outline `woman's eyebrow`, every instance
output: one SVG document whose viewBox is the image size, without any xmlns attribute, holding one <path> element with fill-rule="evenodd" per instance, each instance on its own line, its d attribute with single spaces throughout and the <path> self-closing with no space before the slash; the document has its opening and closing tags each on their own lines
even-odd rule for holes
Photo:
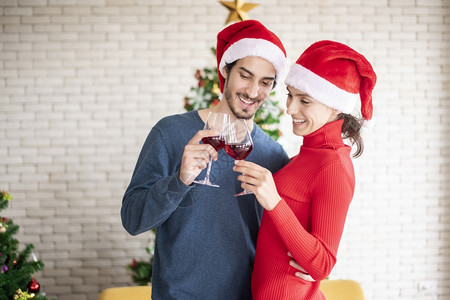
<svg viewBox="0 0 450 300">
<path fill-rule="evenodd" d="M 314 98 L 312 97 L 308 94 L 303 92 L 295 93 L 296 94 L 290 93 L 292 92 L 288 89 L 287 89 L 289 93 L 293 94 L 295 96 L 299 97 L 303 97 Z"/>
</svg>

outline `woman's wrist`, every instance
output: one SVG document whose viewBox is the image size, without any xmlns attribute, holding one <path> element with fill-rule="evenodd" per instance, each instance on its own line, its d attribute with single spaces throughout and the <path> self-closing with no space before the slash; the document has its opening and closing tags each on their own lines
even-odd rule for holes
<svg viewBox="0 0 450 300">
<path fill-rule="evenodd" d="M 268 211 L 270 211 L 274 209 L 278 204 L 281 200 L 281 197 L 277 196 L 279 197 L 273 198 L 271 199 L 276 199 L 278 200 L 273 200 L 268 202 L 265 206 L 264 208 Z"/>
</svg>

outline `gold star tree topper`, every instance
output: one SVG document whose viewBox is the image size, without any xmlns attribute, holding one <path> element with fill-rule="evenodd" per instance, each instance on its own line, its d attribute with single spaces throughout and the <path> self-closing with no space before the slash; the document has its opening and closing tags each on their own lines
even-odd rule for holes
<svg viewBox="0 0 450 300">
<path fill-rule="evenodd" d="M 248 19 L 248 11 L 258 6 L 260 4 L 244 3 L 244 0 L 237 0 L 233 1 L 218 1 L 229 10 L 229 14 L 225 24 L 227 24 L 233 21 L 240 22 L 238 21 L 243 21 Z"/>
</svg>

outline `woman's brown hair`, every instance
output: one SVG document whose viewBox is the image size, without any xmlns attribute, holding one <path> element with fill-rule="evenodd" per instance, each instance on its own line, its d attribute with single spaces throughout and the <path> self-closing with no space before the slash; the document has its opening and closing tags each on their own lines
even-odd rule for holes
<svg viewBox="0 0 450 300">
<path fill-rule="evenodd" d="M 364 144 L 361 136 L 362 120 L 350 114 L 342 113 L 338 115 L 338 119 L 343 119 L 344 121 L 342 127 L 342 135 L 343 139 L 349 139 L 352 145 L 356 145 L 356 151 L 352 156 L 355 158 L 360 157 L 363 152 L 364 148 Z"/>
</svg>

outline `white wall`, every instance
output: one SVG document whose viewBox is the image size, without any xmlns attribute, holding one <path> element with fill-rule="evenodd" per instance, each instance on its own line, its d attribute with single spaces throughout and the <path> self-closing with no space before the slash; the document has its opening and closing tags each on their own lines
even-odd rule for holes
<svg viewBox="0 0 450 300">
<path fill-rule="evenodd" d="M 21 228 L 19 240 L 35 244 L 35 253 L 45 264 L 45 270 L 35 276 L 50 298 L 77 300 L 95 299 L 102 288 L 132 284 L 125 267 L 133 257 L 146 257 L 147 233 L 131 238 L 122 228 L 119 215 L 122 195 L 127 185 L 141 146 L 152 125 L 163 116 L 183 111 L 183 98 L 195 82 L 193 74 L 197 68 L 214 66 L 215 60 L 208 49 L 214 45 L 217 32 L 223 28 L 228 11 L 215 0 L 1 0 L 0 8 L 0 189 L 8 190 L 14 198 L 8 210 L 2 211 L 2 216 L 11 217 Z M 248 13 L 280 35 L 285 44 L 290 61 L 295 61 L 300 53 L 313 42 L 320 39 L 332 39 L 347 43 L 364 54 L 373 64 L 379 79 L 374 95 L 376 127 L 364 133 L 366 148 L 363 156 L 355 161 L 358 179 L 357 188 L 339 253 L 338 263 L 330 278 L 353 278 L 361 283 L 368 299 L 434 299 L 428 291 L 418 291 L 418 283 L 435 285 L 440 300 L 450 298 L 450 206 L 450 133 L 450 81 L 450 0 L 307 1 L 291 0 L 258 0 L 260 6 Z M 297 153 L 299 141 L 289 134 L 289 121 L 282 121 L 285 125 L 283 142 L 290 154 Z M 281 104 L 285 102 L 285 94 L 283 89 L 278 93 Z"/>
</svg>

